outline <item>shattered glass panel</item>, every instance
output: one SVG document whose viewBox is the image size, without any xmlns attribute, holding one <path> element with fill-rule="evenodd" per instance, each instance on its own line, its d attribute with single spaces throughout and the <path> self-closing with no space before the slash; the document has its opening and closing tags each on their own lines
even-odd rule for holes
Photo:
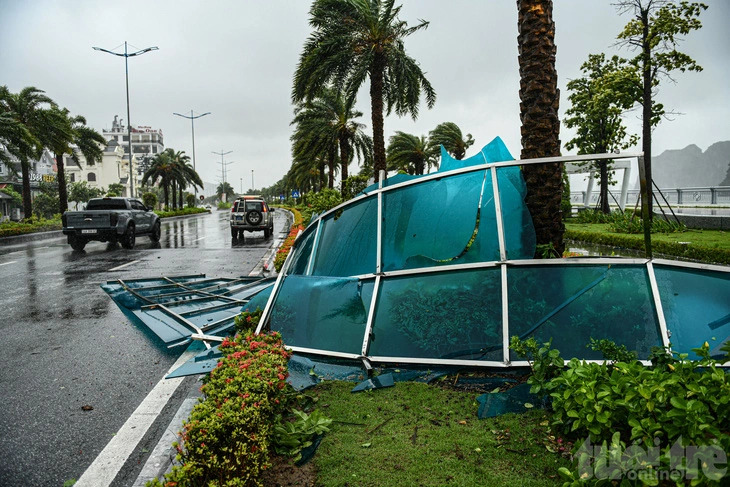
<svg viewBox="0 0 730 487">
<path fill-rule="evenodd" d="M 297 239 L 295 247 L 292 251 L 291 264 L 290 262 L 288 273 L 300 275 L 306 274 L 316 234 L 317 225 L 315 224 L 309 226 Z"/>
<path fill-rule="evenodd" d="M 709 342 L 711 354 L 719 355 L 720 344 L 730 337 L 730 273 L 665 266 L 655 263 L 654 268 L 661 299 L 662 307 L 670 336 L 673 351 L 690 354 L 690 358 L 697 358 L 691 349 L 700 347 L 705 341 Z"/>
<path fill-rule="evenodd" d="M 481 171 L 426 182 L 390 191 L 384 194 L 383 270 L 388 271 L 474 262 L 499 260 L 499 242 L 492 237 L 496 232 L 496 219 L 490 179 L 485 178 L 485 172 Z"/>
<path fill-rule="evenodd" d="M 509 325 L 510 335 L 525 339 L 534 336 L 540 344 L 552 338 L 552 346 L 560 351 L 563 358 L 603 359 L 602 353 L 586 348 L 591 338 L 600 339 L 606 338 L 637 352 L 640 359 L 646 359 L 653 346 L 661 346 L 662 342 L 646 267 L 642 265 L 546 265 L 509 267 L 508 271 Z M 510 360 L 521 360 L 512 351 Z"/>
<path fill-rule="evenodd" d="M 503 220 L 503 226 L 505 237 L 505 247 L 507 259 L 530 259 L 535 255 L 536 238 L 531 216 L 524 201 L 526 194 L 526 186 L 522 178 L 520 169 L 516 167 L 497 168 L 497 175 Z M 481 238 L 485 240 L 494 239 L 494 235 L 488 233 Z"/>
<path fill-rule="evenodd" d="M 354 278 L 335 278 L 300 276 L 291 275 L 284 280 L 272 312 L 270 325 L 272 330 L 280 332 L 286 345 L 356 354 L 360 354 L 374 285 L 374 280 L 361 281 Z"/>
<path fill-rule="evenodd" d="M 371 197 L 349 206 L 345 209 L 329 215 L 322 221 L 321 235 L 317 246 L 312 274 L 319 276 L 350 276 L 374 273 L 376 264 L 377 218 L 377 197 Z"/>
<path fill-rule="evenodd" d="M 499 268 L 477 269 L 389 278 L 381 281 L 369 355 L 378 356 L 502 361 L 501 281 Z"/>
</svg>

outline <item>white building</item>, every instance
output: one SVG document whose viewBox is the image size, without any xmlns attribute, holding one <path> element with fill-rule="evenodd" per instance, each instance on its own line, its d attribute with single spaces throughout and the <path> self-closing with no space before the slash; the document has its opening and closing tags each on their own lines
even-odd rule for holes
<svg viewBox="0 0 730 487">
<path fill-rule="evenodd" d="M 133 155 L 137 158 L 139 165 L 138 170 L 142 173 L 146 170 L 151 159 L 164 150 L 163 134 L 161 129 L 154 129 L 148 126 L 131 126 L 132 149 Z M 124 149 L 124 157 L 128 158 L 129 154 L 129 137 L 127 127 L 123 125 L 121 120 L 115 114 L 111 130 L 103 129 L 102 134 L 108 140 L 114 140 Z"/>
<path fill-rule="evenodd" d="M 111 139 L 105 148 L 101 162 L 93 164 L 88 164 L 83 155 L 79 154 L 80 167 L 73 162 L 69 156 L 64 156 L 65 170 L 69 182 L 77 182 L 86 181 L 89 187 L 107 190 L 111 184 L 121 184 L 125 187 L 121 196 L 129 196 L 129 163 L 120 144 L 115 139 Z M 141 179 L 138 169 L 137 157 L 133 158 L 135 175 L 134 182 L 135 192 L 139 187 Z"/>
</svg>

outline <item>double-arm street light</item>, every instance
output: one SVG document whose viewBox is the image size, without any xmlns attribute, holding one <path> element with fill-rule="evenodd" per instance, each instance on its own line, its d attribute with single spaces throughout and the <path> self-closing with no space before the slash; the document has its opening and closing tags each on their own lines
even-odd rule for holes
<svg viewBox="0 0 730 487">
<path fill-rule="evenodd" d="M 194 115 L 192 108 L 189 116 L 174 112 L 173 114 L 185 118 L 190 119 L 191 123 L 192 135 L 192 158 L 194 171 L 196 171 L 195 154 L 195 148 L 194 125 L 194 120 L 210 114 L 210 112 L 202 113 L 204 114 Z M 194 186 L 196 198 L 197 198 L 197 186 Z"/>
<path fill-rule="evenodd" d="M 130 111 L 129 92 L 128 59 L 128 58 L 140 55 L 153 50 L 158 50 L 158 47 L 154 46 L 139 50 L 135 52 L 129 53 L 127 49 L 127 43 L 125 40 L 124 47 L 124 53 L 118 53 L 98 47 L 93 47 L 94 50 L 105 52 L 116 56 L 125 57 L 125 63 L 126 92 L 127 112 L 128 141 L 129 157 L 130 183 L 130 197 L 134 196 L 133 156 L 132 150 L 131 127 Z"/>
</svg>

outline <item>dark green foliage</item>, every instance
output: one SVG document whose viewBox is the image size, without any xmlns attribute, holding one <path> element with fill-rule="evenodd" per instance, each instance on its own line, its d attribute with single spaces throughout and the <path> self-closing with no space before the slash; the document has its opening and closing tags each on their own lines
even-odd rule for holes
<svg viewBox="0 0 730 487">
<path fill-rule="evenodd" d="M 364 175 L 356 175 L 348 177 L 344 180 L 343 185 L 343 192 L 342 194 L 343 200 L 348 200 L 353 198 L 367 187 L 367 182 L 368 178 Z"/>
<path fill-rule="evenodd" d="M 612 362 L 593 363 L 572 359 L 565 369 L 550 360 L 553 355 L 559 357 L 558 350 L 550 350 L 549 343 L 540 348 L 533 342 L 520 342 L 513 336 L 512 347 L 522 355 L 531 353 L 534 374 L 530 381 L 540 387 L 535 391 L 552 398 L 553 424 L 557 431 L 567 434 L 576 441 L 588 439 L 595 445 L 613 446 L 618 455 L 613 459 L 608 472 L 626 480 L 637 480 L 626 476 L 628 471 L 647 470 L 648 466 L 634 463 L 636 452 L 646 454 L 647 448 L 657 448 L 657 462 L 648 473 L 654 475 L 674 469 L 680 469 L 681 482 L 690 475 L 698 475 L 698 482 L 691 485 L 715 485 L 725 467 L 720 456 L 715 456 L 717 464 L 708 468 L 706 460 L 699 472 L 693 465 L 678 466 L 669 464 L 672 450 L 680 440 L 682 446 L 707 447 L 709 451 L 730 453 L 730 433 L 725 426 L 730 413 L 730 375 L 718 365 L 730 359 L 730 353 L 718 361 L 710 358 L 708 342 L 693 350 L 701 359 L 697 361 L 688 360 L 688 356 L 657 348 L 652 356 L 653 366 L 647 367 L 635 360 L 634 355 L 606 340 L 592 340 L 591 346 L 603 351 Z M 612 485 L 594 477 L 581 478 L 580 474 L 591 461 L 596 461 L 592 453 L 577 449 L 574 453 L 579 464 L 574 470 L 564 469 L 560 471 L 567 485 Z M 620 485 L 643 485 L 639 481 Z M 647 485 L 659 485 L 651 480 Z"/>
<path fill-rule="evenodd" d="M 625 345 L 618 345 L 613 341 L 606 339 L 597 340 L 591 337 L 588 347 L 595 351 L 600 351 L 605 359 L 614 362 L 634 362 L 637 358 L 637 353 L 627 349 Z"/>
<path fill-rule="evenodd" d="M 531 337 L 526 340 L 521 340 L 516 336 L 512 336 L 510 342 L 510 347 L 519 357 L 528 361 L 532 372 L 528 382 L 531 386 L 530 393 L 537 394 L 546 395 L 550 389 L 549 383 L 562 372 L 564 365 L 564 361 L 558 350 L 551 348 L 552 340 L 541 345 L 539 345 L 534 337 Z"/>
<path fill-rule="evenodd" d="M 333 421 L 325 416 L 318 410 L 314 410 L 309 414 L 294 408 L 291 420 L 285 421 L 280 415 L 277 419 L 273 434 L 273 439 L 276 453 L 287 456 L 292 457 L 295 462 L 299 461 L 302 457 L 302 450 L 312 445 L 315 438 L 329 431 L 329 426 Z"/>
<path fill-rule="evenodd" d="M 338 190 L 326 188 L 317 193 L 310 194 L 307 201 L 311 208 L 313 214 L 318 214 L 333 208 L 342 203 L 342 198 Z"/>
<path fill-rule="evenodd" d="M 151 192 L 147 192 L 142 195 L 142 200 L 145 206 L 146 206 L 151 209 L 155 208 L 158 202 L 158 199 L 156 194 Z"/>
</svg>

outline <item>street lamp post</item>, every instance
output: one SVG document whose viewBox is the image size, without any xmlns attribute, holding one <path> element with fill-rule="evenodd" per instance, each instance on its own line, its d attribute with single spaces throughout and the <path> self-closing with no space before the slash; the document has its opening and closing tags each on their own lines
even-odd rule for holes
<svg viewBox="0 0 730 487">
<path fill-rule="evenodd" d="M 174 112 L 173 114 L 181 117 L 186 118 L 191 120 L 192 138 L 192 158 L 194 171 L 196 171 L 195 154 L 195 148 L 194 125 L 194 120 L 210 114 L 210 111 L 199 115 L 194 115 L 192 108 L 189 116 Z M 195 192 L 197 198 L 197 186 L 194 186 Z"/>
<path fill-rule="evenodd" d="M 116 56 L 125 57 L 125 63 L 126 94 L 127 112 L 128 140 L 130 174 L 130 197 L 134 197 L 134 191 L 133 158 L 132 148 L 131 131 L 130 106 L 129 95 L 128 58 L 140 55 L 153 50 L 159 50 L 156 46 L 145 48 L 129 54 L 127 48 L 127 43 L 125 40 L 124 47 L 124 53 L 118 53 L 98 47 L 91 47 L 95 50 L 105 52 Z"/>
<path fill-rule="evenodd" d="M 255 188 L 254 183 L 254 171 L 252 168 L 251 172 L 252 184 L 252 190 L 253 192 Z"/>
</svg>

